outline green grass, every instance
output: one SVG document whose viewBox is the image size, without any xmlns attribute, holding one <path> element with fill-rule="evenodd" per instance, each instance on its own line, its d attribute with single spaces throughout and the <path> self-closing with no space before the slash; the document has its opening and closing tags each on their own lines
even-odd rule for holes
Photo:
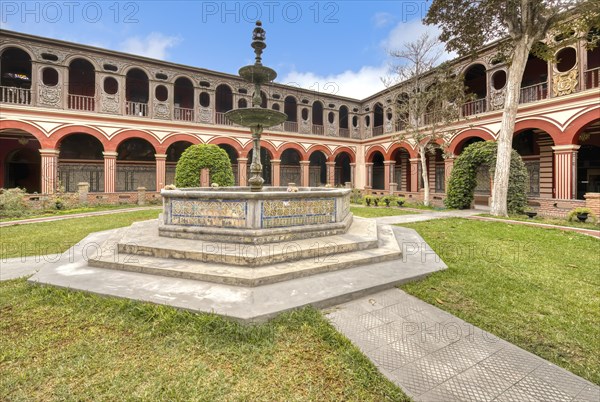
<svg viewBox="0 0 600 402">
<path fill-rule="evenodd" d="M 401 390 L 385 379 L 360 351 L 334 329 L 316 309 L 308 308 L 283 315 L 269 323 L 256 326 L 242 326 L 212 315 L 192 313 L 124 299 L 105 298 L 85 293 L 31 285 L 22 280 L 0 282 L 0 400 L 106 400 L 110 401 L 139 400 L 265 401 L 270 400 L 359 401 L 408 400 Z"/>
<path fill-rule="evenodd" d="M 158 218 L 159 210 L 141 210 L 139 211 L 118 213 L 91 217 L 67 219 L 58 221 L 7 226 L 0 228 L 0 258 L 7 258 L 34 255 L 44 255 L 63 252 L 91 233 L 121 227 L 127 226 L 136 221 Z"/>
<path fill-rule="evenodd" d="M 404 290 L 463 319 L 595 383 L 600 385 L 600 343 L 598 336 L 600 323 L 600 240 L 591 237 L 571 232 L 495 222 L 488 222 L 460 219 L 447 219 L 401 225 L 416 229 L 449 266 L 448 270 L 431 275 L 427 279 L 402 286 Z"/>
<path fill-rule="evenodd" d="M 521 221 L 539 223 L 553 225 L 572 227 L 579 228 L 587 229 L 596 230 L 600 229 L 600 221 L 595 223 L 591 222 L 568 221 L 567 219 L 545 217 L 537 216 L 533 218 L 529 218 L 524 215 L 511 215 L 507 217 L 501 217 L 493 216 L 489 214 L 482 214 L 479 216 L 489 217 L 499 219 L 505 219 Z"/>
<path fill-rule="evenodd" d="M 85 207 L 81 207 L 63 210 L 30 211 L 29 214 L 19 217 L 0 217 L 0 222 L 46 217 L 53 216 L 59 216 L 82 213 L 114 210 L 140 207 L 136 204 L 120 204 L 118 205 L 102 205 Z M 143 207 L 150 207 L 153 205 L 146 205 Z"/>
<path fill-rule="evenodd" d="M 350 211 L 356 216 L 368 218 L 372 218 L 381 217 L 403 215 L 412 214 L 416 213 L 413 211 L 407 211 L 397 207 L 378 207 L 370 206 L 372 207 L 351 206 Z"/>
</svg>

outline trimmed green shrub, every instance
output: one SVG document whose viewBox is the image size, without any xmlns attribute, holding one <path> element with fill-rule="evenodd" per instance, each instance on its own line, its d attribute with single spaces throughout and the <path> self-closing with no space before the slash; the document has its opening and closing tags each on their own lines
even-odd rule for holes
<svg viewBox="0 0 600 402">
<path fill-rule="evenodd" d="M 477 169 L 482 164 L 490 167 L 490 176 L 493 177 L 496 161 L 497 143 L 490 141 L 473 143 L 465 149 L 455 161 L 450 177 L 445 205 L 449 208 L 462 209 L 469 208 L 474 198 L 474 191 L 476 184 Z M 511 156 L 510 173 L 507 200 L 507 208 L 510 213 L 522 213 L 527 204 L 527 185 L 528 175 L 527 170 L 519 154 L 513 150 Z"/>
<path fill-rule="evenodd" d="M 183 152 L 176 166 L 175 185 L 180 188 L 189 187 L 200 187 L 200 171 L 205 168 L 209 169 L 211 183 L 216 183 L 220 186 L 233 186 L 235 182 L 230 160 L 225 150 L 216 145 L 208 144 L 197 144 L 189 147 Z"/>
</svg>

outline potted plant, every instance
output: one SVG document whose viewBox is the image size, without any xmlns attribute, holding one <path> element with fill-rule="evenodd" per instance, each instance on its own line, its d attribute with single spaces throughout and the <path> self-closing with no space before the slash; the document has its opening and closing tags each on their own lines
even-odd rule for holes
<svg viewBox="0 0 600 402">
<path fill-rule="evenodd" d="M 372 196 L 372 199 L 375 206 L 378 206 L 380 199 L 378 196 Z"/>
<path fill-rule="evenodd" d="M 369 207 L 371 204 L 373 200 L 373 196 L 371 195 L 365 195 L 364 197 L 364 201 L 367 207 Z"/>
<path fill-rule="evenodd" d="M 524 210 L 524 214 L 529 217 L 527 218 L 533 219 L 536 215 L 537 217 L 537 212 L 531 208 L 527 208 Z"/>
<path fill-rule="evenodd" d="M 576 208 L 575 208 L 569 212 L 567 217 L 569 221 L 574 221 L 575 217 L 581 222 L 585 222 L 589 219 L 593 222 L 597 221 L 595 216 L 590 208 L 582 207 L 578 207 Z"/>
<path fill-rule="evenodd" d="M 391 203 L 393 203 L 396 198 L 395 196 L 391 195 L 386 195 L 381 198 L 381 200 L 385 203 L 386 207 L 389 207 Z"/>
<path fill-rule="evenodd" d="M 396 199 L 397 205 L 402 208 L 405 203 L 405 199 L 401 197 L 400 197 Z"/>
</svg>

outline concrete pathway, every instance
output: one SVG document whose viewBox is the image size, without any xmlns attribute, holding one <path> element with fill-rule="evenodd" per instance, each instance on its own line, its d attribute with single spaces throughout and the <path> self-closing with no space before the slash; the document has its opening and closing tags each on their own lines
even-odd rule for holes
<svg viewBox="0 0 600 402">
<path fill-rule="evenodd" d="M 100 211 L 80 213 L 33 218 L 0 222 L 0 227 L 25 224 L 45 222 L 62 220 L 74 218 L 82 218 L 92 216 L 96 216 L 113 214 L 118 213 L 133 212 L 137 211 L 148 210 L 161 209 L 163 206 L 152 206 L 150 207 L 137 207 L 131 208 L 115 209 Z"/>
<path fill-rule="evenodd" d="M 419 210 L 419 213 L 413 214 L 390 216 L 375 218 L 378 224 L 396 224 L 418 222 L 436 219 L 453 218 L 455 217 L 464 218 L 483 213 L 482 211 L 476 210 L 459 210 L 441 211 Z"/>
<path fill-rule="evenodd" d="M 327 311 L 326 315 L 333 325 L 366 354 L 386 377 L 399 386 L 416 401 L 450 402 L 455 401 L 585 401 L 600 402 L 600 387 L 555 365 L 414 297 L 398 289 L 391 289 L 341 305 Z"/>
</svg>

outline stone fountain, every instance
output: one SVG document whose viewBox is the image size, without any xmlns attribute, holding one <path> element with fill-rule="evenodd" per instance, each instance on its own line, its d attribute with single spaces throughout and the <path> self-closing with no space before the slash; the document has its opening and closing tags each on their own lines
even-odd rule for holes
<svg viewBox="0 0 600 402">
<path fill-rule="evenodd" d="M 255 86 L 251 108 L 228 111 L 227 117 L 238 125 L 250 128 L 253 138 L 253 157 L 248 187 L 162 189 L 163 211 L 158 220 L 138 222 L 129 227 L 92 234 L 66 253 L 77 256 L 85 251 L 86 255 L 67 264 L 57 263 L 33 276 L 30 281 L 109 295 L 153 302 L 195 311 L 216 313 L 244 322 L 264 321 L 284 311 L 308 305 L 325 307 L 378 291 L 443 268 L 443 262 L 419 261 L 418 251 L 425 242 L 414 231 L 377 224 L 374 220 L 354 218 L 350 210 L 350 189 L 265 187 L 260 160 L 260 139 L 264 129 L 282 123 L 286 118 L 286 114 L 261 107 L 260 86 L 275 79 L 276 71 L 262 65 L 262 52 L 266 47 L 264 30 L 258 21 L 253 33 L 252 45 L 256 55 L 256 62 L 239 70 L 240 75 Z M 401 260 L 402 244 L 411 244 L 411 255 Z M 90 256 L 89 243 L 101 245 Z M 430 261 L 435 254 L 428 250 Z"/>
</svg>

